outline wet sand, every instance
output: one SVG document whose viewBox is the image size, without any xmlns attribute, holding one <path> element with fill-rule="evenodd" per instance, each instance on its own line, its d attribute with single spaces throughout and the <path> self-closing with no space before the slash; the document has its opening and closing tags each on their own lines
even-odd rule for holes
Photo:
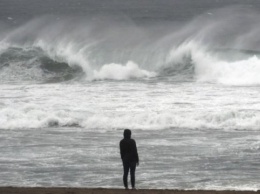
<svg viewBox="0 0 260 194">
<path fill-rule="evenodd" d="M 260 194 L 260 190 L 256 191 L 227 191 L 205 190 L 186 190 L 188 191 L 180 190 L 159 190 L 153 189 L 149 190 L 145 189 L 134 190 L 112 189 L 94 188 L 96 189 L 88 188 L 54 188 L 34 187 L 36 188 L 30 187 L 0 187 L 0 194 L 129 194 L 162 194 Z"/>
</svg>

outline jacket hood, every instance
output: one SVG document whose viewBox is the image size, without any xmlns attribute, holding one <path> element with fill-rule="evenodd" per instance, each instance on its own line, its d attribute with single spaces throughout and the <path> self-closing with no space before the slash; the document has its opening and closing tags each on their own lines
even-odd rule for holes
<svg viewBox="0 0 260 194">
<path fill-rule="evenodd" d="M 131 130 L 127 129 L 125 129 L 124 132 L 124 138 L 129 139 L 131 138 Z"/>
</svg>

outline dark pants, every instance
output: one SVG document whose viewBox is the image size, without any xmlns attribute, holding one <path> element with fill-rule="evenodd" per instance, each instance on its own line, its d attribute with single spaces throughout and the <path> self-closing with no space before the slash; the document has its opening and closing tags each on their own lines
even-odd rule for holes
<svg viewBox="0 0 260 194">
<path fill-rule="evenodd" d="M 129 170 L 130 168 L 131 184 L 132 188 L 136 187 L 135 186 L 135 176 L 136 162 L 129 162 L 125 161 L 127 162 L 123 162 L 124 171 L 123 180 L 125 188 L 128 188 L 128 176 Z"/>
</svg>

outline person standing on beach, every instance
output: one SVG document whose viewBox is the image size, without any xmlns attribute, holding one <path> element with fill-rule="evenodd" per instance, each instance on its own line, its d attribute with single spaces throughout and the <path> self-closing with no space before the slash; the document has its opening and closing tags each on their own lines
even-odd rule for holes
<svg viewBox="0 0 260 194">
<path fill-rule="evenodd" d="M 124 137 L 120 142 L 120 151 L 121 157 L 123 164 L 124 171 L 123 178 L 123 182 L 126 190 L 127 188 L 128 190 L 128 175 L 130 169 L 131 183 L 132 189 L 135 189 L 135 170 L 137 165 L 138 167 L 139 163 L 139 158 L 137 150 L 136 143 L 134 139 L 131 139 L 131 130 L 127 129 L 125 129 L 124 132 Z"/>
</svg>

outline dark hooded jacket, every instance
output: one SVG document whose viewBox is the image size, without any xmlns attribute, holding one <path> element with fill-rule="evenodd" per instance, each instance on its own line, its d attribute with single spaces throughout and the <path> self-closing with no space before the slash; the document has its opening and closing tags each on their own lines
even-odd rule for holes
<svg viewBox="0 0 260 194">
<path fill-rule="evenodd" d="M 124 140 L 123 138 L 120 142 L 120 148 L 121 158 L 123 162 L 134 162 L 139 163 L 139 159 L 137 150 L 136 143 L 134 139 L 131 139 L 131 131 L 129 130 L 125 130 L 124 133 Z"/>
</svg>

